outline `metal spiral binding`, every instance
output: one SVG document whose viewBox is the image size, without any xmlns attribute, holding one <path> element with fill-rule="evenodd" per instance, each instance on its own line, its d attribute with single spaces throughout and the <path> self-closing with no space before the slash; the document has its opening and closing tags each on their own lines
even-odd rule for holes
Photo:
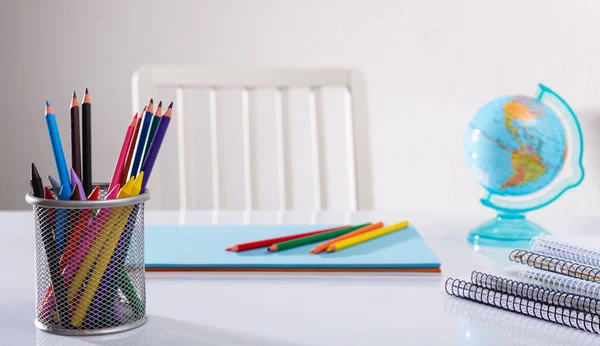
<svg viewBox="0 0 600 346">
<path fill-rule="evenodd" d="M 577 294 L 573 292 L 559 291 L 554 289 L 549 285 L 542 286 L 537 282 L 521 282 L 480 272 L 473 271 L 471 275 L 471 281 L 478 286 L 528 299 L 535 301 L 563 307 L 571 309 L 575 309 L 596 314 L 600 314 L 600 301 L 589 297 Z"/>
<path fill-rule="evenodd" d="M 600 251 L 589 248 L 578 246 L 560 241 L 558 241 L 545 237 L 534 237 L 530 243 L 530 247 L 532 251 L 543 254 L 565 259 L 571 261 L 598 267 L 600 267 Z"/>
<path fill-rule="evenodd" d="M 597 334 L 600 334 L 600 316 L 586 312 L 569 309 L 534 301 L 485 288 L 466 281 L 450 278 L 445 281 L 445 289 L 448 294 L 454 296 L 491 306 L 514 312 L 570 327 L 575 328 Z"/>
<path fill-rule="evenodd" d="M 600 268 L 595 268 L 588 265 L 578 263 L 553 257 L 521 249 L 510 252 L 509 259 L 514 262 L 527 265 L 535 268 L 557 273 L 568 276 L 588 281 L 596 282 L 600 283 Z"/>
<path fill-rule="evenodd" d="M 600 299 L 600 284 L 561 275 L 536 269 L 526 268 L 519 272 L 518 276 L 521 281 L 534 285 L 540 286 L 548 289 L 589 297 L 595 299 Z"/>
</svg>

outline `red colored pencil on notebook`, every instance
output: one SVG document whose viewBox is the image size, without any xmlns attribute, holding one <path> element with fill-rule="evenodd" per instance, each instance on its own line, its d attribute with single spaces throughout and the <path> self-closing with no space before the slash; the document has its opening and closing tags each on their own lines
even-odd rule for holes
<svg viewBox="0 0 600 346">
<path fill-rule="evenodd" d="M 345 225 L 337 227 L 328 229 L 314 231 L 298 234 L 285 236 L 276 238 L 268 239 L 245 243 L 235 245 L 230 247 L 226 249 L 228 251 L 237 252 L 250 250 L 265 247 L 281 242 L 292 240 L 304 237 L 318 234 L 332 231 L 341 229 L 351 227 L 351 225 Z"/>
</svg>

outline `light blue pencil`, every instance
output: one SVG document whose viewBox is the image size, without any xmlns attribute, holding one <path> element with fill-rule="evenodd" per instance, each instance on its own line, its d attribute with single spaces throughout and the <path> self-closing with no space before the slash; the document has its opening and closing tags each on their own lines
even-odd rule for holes
<svg viewBox="0 0 600 346">
<path fill-rule="evenodd" d="M 54 157 L 61 186 L 58 196 L 57 196 L 59 200 L 69 200 L 72 190 L 67 166 L 55 116 L 47 100 L 46 102 L 45 117 Z M 56 232 L 55 236 L 56 240 L 57 255 L 60 256 L 65 244 L 65 231 L 68 213 L 66 209 L 58 209 L 56 217 Z"/>
</svg>

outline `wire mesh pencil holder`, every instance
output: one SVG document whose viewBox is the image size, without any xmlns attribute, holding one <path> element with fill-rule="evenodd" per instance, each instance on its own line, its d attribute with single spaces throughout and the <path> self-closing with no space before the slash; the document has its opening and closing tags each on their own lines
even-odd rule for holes
<svg viewBox="0 0 600 346">
<path fill-rule="evenodd" d="M 37 198 L 30 193 L 26 195 L 26 201 L 33 206 L 35 241 L 36 315 L 35 326 L 41 330 L 56 334 L 77 336 L 106 334 L 124 331 L 138 327 L 146 322 L 146 305 L 144 259 L 144 202 L 151 198 L 148 190 L 137 196 L 103 201 L 108 189 L 104 186 L 97 201 L 68 201 Z"/>
</svg>

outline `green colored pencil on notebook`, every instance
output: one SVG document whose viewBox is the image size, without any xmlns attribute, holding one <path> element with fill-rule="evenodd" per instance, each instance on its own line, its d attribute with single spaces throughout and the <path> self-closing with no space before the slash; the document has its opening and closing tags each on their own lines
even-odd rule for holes
<svg viewBox="0 0 600 346">
<path fill-rule="evenodd" d="M 269 251 L 274 252 L 286 250 L 309 244 L 326 240 L 335 238 L 363 227 L 370 225 L 370 223 L 363 224 L 329 232 L 323 233 L 318 234 L 288 241 L 272 245 L 268 249 Z"/>
</svg>

